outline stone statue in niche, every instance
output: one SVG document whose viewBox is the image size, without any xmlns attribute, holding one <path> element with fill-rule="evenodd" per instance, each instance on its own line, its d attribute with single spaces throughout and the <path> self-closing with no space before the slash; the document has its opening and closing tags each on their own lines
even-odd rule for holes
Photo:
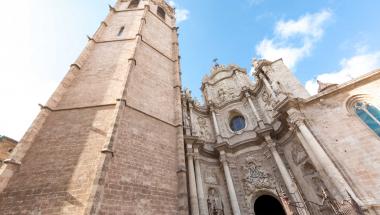
<svg viewBox="0 0 380 215">
<path fill-rule="evenodd" d="M 303 164 L 301 169 L 303 173 L 304 176 L 312 175 L 317 172 L 312 164 L 308 161 L 304 164 Z"/>
<path fill-rule="evenodd" d="M 210 188 L 208 192 L 208 196 L 207 201 L 209 215 L 224 215 L 224 206 L 222 201 L 218 193 L 215 188 Z"/>
<path fill-rule="evenodd" d="M 292 149 L 292 158 L 295 164 L 298 165 L 304 161 L 307 157 L 307 155 L 305 151 L 301 145 L 299 144 L 293 144 Z"/>
<path fill-rule="evenodd" d="M 269 96 L 268 92 L 264 91 L 262 94 L 262 98 L 261 96 L 263 103 L 264 101 L 265 107 L 264 106 L 265 110 L 271 113 L 272 113 L 274 104 L 272 101 L 272 99 L 270 95 Z"/>
<path fill-rule="evenodd" d="M 183 119 L 184 127 L 186 128 L 190 128 L 190 118 L 187 112 L 187 106 L 185 103 L 183 106 Z"/>
<path fill-rule="evenodd" d="M 244 189 L 246 194 L 245 197 L 246 203 L 248 208 L 252 209 L 252 199 L 255 193 L 260 190 L 271 190 L 275 189 L 275 180 L 274 180 L 272 175 L 271 175 L 262 167 L 261 162 L 256 160 L 252 157 L 248 157 L 246 160 L 246 164 L 243 168 L 243 169 L 245 173 L 243 181 L 244 183 Z"/>
<path fill-rule="evenodd" d="M 214 172 L 210 169 L 206 171 L 205 174 L 205 183 L 214 185 L 218 185 L 218 182 L 217 177 L 215 172 Z"/>
<path fill-rule="evenodd" d="M 199 135 L 205 139 L 205 140 L 209 140 L 211 139 L 211 135 L 208 130 L 207 126 L 207 122 L 205 118 L 201 117 L 197 117 L 199 118 L 197 120 L 200 128 L 199 133 Z"/>
<path fill-rule="evenodd" d="M 279 81 L 274 81 L 272 85 L 274 93 L 276 94 L 276 96 L 284 95 L 285 97 L 288 94 L 285 89 Z"/>
<path fill-rule="evenodd" d="M 184 93 L 186 98 L 191 98 L 192 96 L 191 95 L 191 91 L 187 88 L 185 88 Z"/>
</svg>

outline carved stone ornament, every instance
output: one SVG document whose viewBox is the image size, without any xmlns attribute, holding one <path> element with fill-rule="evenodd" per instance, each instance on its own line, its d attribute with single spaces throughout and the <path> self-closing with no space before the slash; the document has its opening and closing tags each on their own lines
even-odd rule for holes
<svg viewBox="0 0 380 215">
<path fill-rule="evenodd" d="M 267 91 L 263 91 L 262 96 L 263 97 L 261 97 L 265 105 L 265 109 L 268 111 L 272 111 L 275 104 L 275 102 L 272 97 Z"/>
<path fill-rule="evenodd" d="M 225 93 L 224 89 L 219 89 L 218 92 L 218 98 L 219 102 L 223 102 L 226 101 L 226 91 Z"/>
<path fill-rule="evenodd" d="M 218 185 L 218 183 L 217 176 L 215 172 L 212 172 L 214 171 L 210 169 L 206 171 L 205 174 L 205 183 L 214 185 Z"/>
<path fill-rule="evenodd" d="M 184 104 L 184 107 L 182 112 L 183 114 L 183 123 L 185 128 L 189 128 L 190 126 L 190 117 L 188 113 L 187 114 L 186 104 Z"/>
<path fill-rule="evenodd" d="M 224 215 L 224 205 L 222 200 L 216 188 L 210 188 L 208 192 L 207 204 L 208 206 L 208 214 L 211 215 Z"/>
<path fill-rule="evenodd" d="M 296 111 L 292 112 L 291 114 L 289 114 L 288 118 L 288 122 L 292 124 L 297 125 L 297 126 L 304 121 L 304 117 L 300 112 Z"/>
<path fill-rule="evenodd" d="M 292 158 L 295 164 L 298 165 L 304 161 L 307 157 L 307 155 L 305 151 L 301 145 L 299 144 L 293 144 L 292 149 Z"/>
<path fill-rule="evenodd" d="M 252 208 L 252 198 L 257 191 L 262 190 L 270 190 L 275 189 L 275 180 L 274 180 L 272 175 L 271 175 L 261 166 L 260 162 L 256 160 L 252 157 L 248 157 L 246 160 L 246 164 L 243 168 L 245 173 L 243 181 L 244 183 L 245 197 L 246 203 L 248 208 Z"/>
<path fill-rule="evenodd" d="M 210 140 L 211 139 L 211 135 L 209 131 L 208 130 L 207 122 L 205 118 L 201 117 L 198 117 L 197 119 L 200 130 L 199 131 L 199 136 L 206 140 Z"/>
</svg>

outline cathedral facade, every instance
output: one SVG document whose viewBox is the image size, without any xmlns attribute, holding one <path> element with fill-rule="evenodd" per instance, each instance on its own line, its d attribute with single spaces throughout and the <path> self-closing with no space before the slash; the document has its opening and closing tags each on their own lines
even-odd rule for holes
<svg viewBox="0 0 380 215">
<path fill-rule="evenodd" d="M 338 215 L 380 214 L 380 97 L 380 69 L 341 85 L 320 83 L 319 94 L 311 96 L 282 61 L 253 60 L 253 74 L 236 65 L 215 65 L 201 83 L 204 100 L 201 105 L 181 83 L 179 48 L 174 9 L 163 0 L 119 0 L 93 36 L 89 38 L 86 48 L 71 66 L 69 72 L 45 105 L 41 105 L 41 112 L 0 169 L 0 214 L 71 214 L 204 215 Z"/>
<path fill-rule="evenodd" d="M 185 140 L 187 154 L 189 191 L 191 207 L 203 214 L 379 214 L 379 197 L 378 190 L 380 186 L 378 154 L 378 148 L 380 133 L 378 91 L 380 87 L 380 69 L 343 85 L 320 83 L 319 93 L 311 97 L 281 59 L 273 62 L 265 60 L 254 60 L 253 82 L 245 70 L 235 65 L 222 66 L 216 64 L 208 75 L 204 77 L 201 88 L 204 96 L 204 105 L 193 99 L 190 91 L 185 90 L 182 98 Z"/>
</svg>

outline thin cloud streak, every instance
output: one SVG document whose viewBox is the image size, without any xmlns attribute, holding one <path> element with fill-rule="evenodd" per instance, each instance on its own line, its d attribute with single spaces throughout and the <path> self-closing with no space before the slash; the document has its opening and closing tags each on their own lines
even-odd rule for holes
<svg viewBox="0 0 380 215">
<path fill-rule="evenodd" d="M 275 24 L 274 37 L 270 39 L 264 38 L 256 47 L 256 53 L 260 58 L 264 58 L 270 60 L 275 60 L 282 58 L 287 66 L 294 69 L 299 61 L 310 55 L 315 43 L 321 39 L 324 33 L 325 24 L 331 19 L 332 14 L 330 10 L 326 9 L 314 14 L 307 14 L 296 20 L 287 20 L 289 21 L 281 20 Z M 301 40 L 301 45 L 295 45 L 292 41 L 296 39 Z"/>
<path fill-rule="evenodd" d="M 340 62 L 341 68 L 337 71 L 326 73 L 321 74 L 317 76 L 316 80 L 314 80 L 310 80 L 306 82 L 305 86 L 308 92 L 312 95 L 316 94 L 318 90 L 318 85 L 317 80 L 327 83 L 333 83 L 340 84 L 348 81 L 354 78 L 358 77 L 374 70 L 380 68 L 380 51 L 364 54 L 356 55 L 348 59 L 344 59 Z"/>
<path fill-rule="evenodd" d="M 177 23 L 178 24 L 184 21 L 188 20 L 190 13 L 190 11 L 186 9 L 184 9 L 178 6 L 178 8 L 175 7 L 177 7 L 178 4 L 174 1 L 170 0 L 169 2 L 168 0 L 168 4 L 175 8 L 176 8 L 176 19 Z"/>
</svg>

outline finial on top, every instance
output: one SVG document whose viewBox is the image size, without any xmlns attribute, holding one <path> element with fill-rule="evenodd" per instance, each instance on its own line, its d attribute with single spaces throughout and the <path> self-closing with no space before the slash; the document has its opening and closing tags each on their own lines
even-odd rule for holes
<svg viewBox="0 0 380 215">
<path fill-rule="evenodd" d="M 214 58 L 216 59 L 213 59 L 214 67 L 219 67 L 218 58 Z"/>
<path fill-rule="evenodd" d="M 318 85 L 319 85 L 318 89 L 318 93 L 319 93 L 326 90 L 330 88 L 338 85 L 339 84 L 325 83 L 319 80 L 317 80 Z"/>
</svg>

